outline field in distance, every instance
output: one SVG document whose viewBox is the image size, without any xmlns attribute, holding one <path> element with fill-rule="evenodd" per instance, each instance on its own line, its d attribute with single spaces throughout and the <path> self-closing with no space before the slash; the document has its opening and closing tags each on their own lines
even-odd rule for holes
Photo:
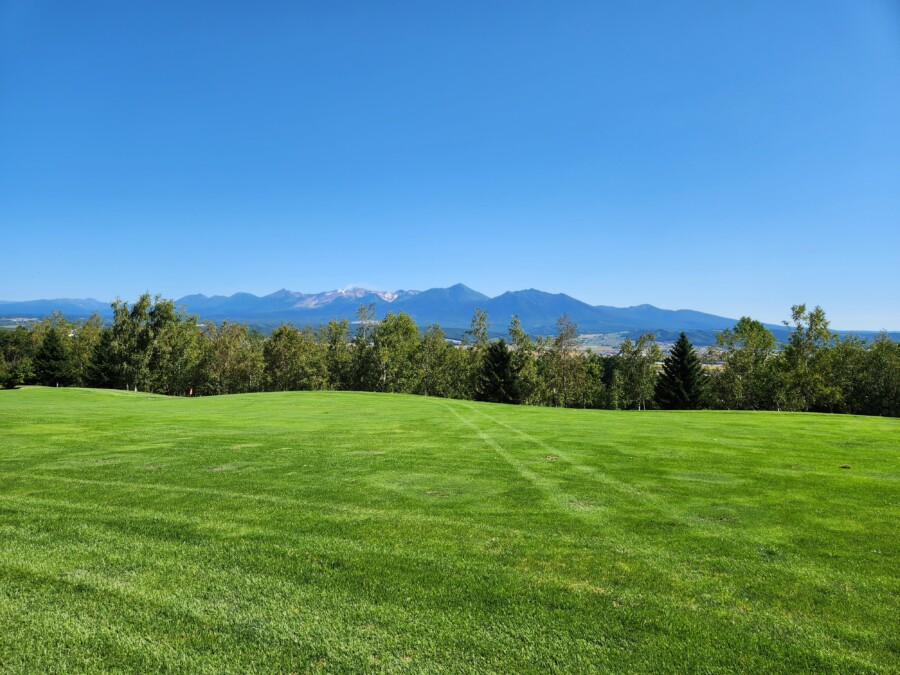
<svg viewBox="0 0 900 675">
<path fill-rule="evenodd" d="M 28 388 L 0 393 L 0 671 L 25 672 L 104 670 L 220 672 L 281 671 L 573 671 L 896 671 L 900 651 L 899 419 L 770 413 L 589 411 L 505 406 L 399 395 L 307 392 L 179 399 L 112 391 Z"/>
</svg>

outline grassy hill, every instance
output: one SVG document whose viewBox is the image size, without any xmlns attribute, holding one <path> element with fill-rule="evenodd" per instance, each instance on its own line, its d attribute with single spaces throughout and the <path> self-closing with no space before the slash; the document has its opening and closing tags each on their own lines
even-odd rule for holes
<svg viewBox="0 0 900 675">
<path fill-rule="evenodd" d="M 770 413 L 639 413 L 511 407 L 405 396 L 339 393 L 262 394 L 199 399 L 174 399 L 123 392 L 32 388 L 0 392 L 0 671 L 171 670 L 196 672 L 422 670 L 484 671 L 613 670 L 896 671 L 900 649 L 900 484 L 900 420 Z"/>
</svg>

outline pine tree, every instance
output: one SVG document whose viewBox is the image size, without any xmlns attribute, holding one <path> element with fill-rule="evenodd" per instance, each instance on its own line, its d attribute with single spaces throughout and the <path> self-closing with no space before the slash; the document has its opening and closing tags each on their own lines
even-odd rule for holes
<svg viewBox="0 0 900 675">
<path fill-rule="evenodd" d="M 705 405 L 708 382 L 707 376 L 703 370 L 696 352 L 683 331 L 663 363 L 663 370 L 657 382 L 655 396 L 657 403 L 664 409 L 682 410 L 699 409 Z"/>
<path fill-rule="evenodd" d="M 41 344 L 35 355 L 35 370 L 39 383 L 48 386 L 65 386 L 72 383 L 74 374 L 72 360 L 66 345 L 60 335 L 60 330 L 52 326 L 46 333 Z"/>
<path fill-rule="evenodd" d="M 88 369 L 88 376 L 87 381 L 89 386 L 100 388 L 121 388 L 125 386 L 121 361 L 116 355 L 112 328 L 103 328 L 99 339 L 93 348 L 91 362 Z"/>
<path fill-rule="evenodd" d="M 496 342 L 490 343 L 485 350 L 480 372 L 477 393 L 477 400 L 501 403 L 520 403 L 519 379 L 507 343 L 502 339 Z"/>
</svg>

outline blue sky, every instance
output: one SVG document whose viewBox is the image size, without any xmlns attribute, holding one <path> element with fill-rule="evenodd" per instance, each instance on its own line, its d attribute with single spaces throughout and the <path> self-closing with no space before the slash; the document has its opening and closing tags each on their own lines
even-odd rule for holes
<svg viewBox="0 0 900 675">
<path fill-rule="evenodd" d="M 622 306 L 644 303 L 779 321 L 794 303 L 821 304 L 837 328 L 900 329 L 900 4 L 888 0 L 721 2 L 425 2 L 153 3 L 0 1 L 0 299 L 135 296 L 146 289 L 172 298 L 191 293 L 270 292 L 282 287 L 309 292 L 357 284 L 385 289 L 442 287 L 460 281 L 489 294 L 529 287 L 567 293 L 592 303 Z"/>
</svg>

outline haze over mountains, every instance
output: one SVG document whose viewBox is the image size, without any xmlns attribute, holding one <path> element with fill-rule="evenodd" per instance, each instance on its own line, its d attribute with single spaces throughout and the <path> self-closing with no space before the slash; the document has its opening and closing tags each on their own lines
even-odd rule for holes
<svg viewBox="0 0 900 675">
<path fill-rule="evenodd" d="M 637 333 L 654 331 L 663 339 L 684 330 L 702 342 L 709 343 L 715 332 L 733 326 L 737 319 L 690 310 L 667 310 L 645 304 L 631 307 L 594 306 L 565 294 L 553 294 L 534 289 L 507 292 L 493 298 L 460 284 L 446 288 L 434 288 L 423 291 L 401 290 L 388 292 L 355 287 L 310 294 L 282 289 L 262 297 L 243 292 L 228 296 L 194 294 L 177 299 L 175 303 L 203 319 L 239 321 L 262 327 L 270 327 L 285 321 L 298 326 L 319 325 L 331 319 L 354 319 L 359 305 L 373 303 L 377 319 L 390 311 L 407 313 L 422 327 L 436 322 L 451 335 L 467 328 L 476 308 L 487 311 L 493 333 L 504 333 L 513 315 L 518 315 L 526 331 L 535 334 L 553 334 L 558 316 L 565 314 L 577 324 L 582 334 Z M 22 318 L 40 318 L 56 310 L 71 318 L 88 316 L 94 311 L 107 318 L 112 314 L 109 303 L 91 299 L 54 299 L 16 302 L 0 301 L 0 316 Z M 784 326 L 770 325 L 775 331 L 784 332 Z"/>
</svg>

